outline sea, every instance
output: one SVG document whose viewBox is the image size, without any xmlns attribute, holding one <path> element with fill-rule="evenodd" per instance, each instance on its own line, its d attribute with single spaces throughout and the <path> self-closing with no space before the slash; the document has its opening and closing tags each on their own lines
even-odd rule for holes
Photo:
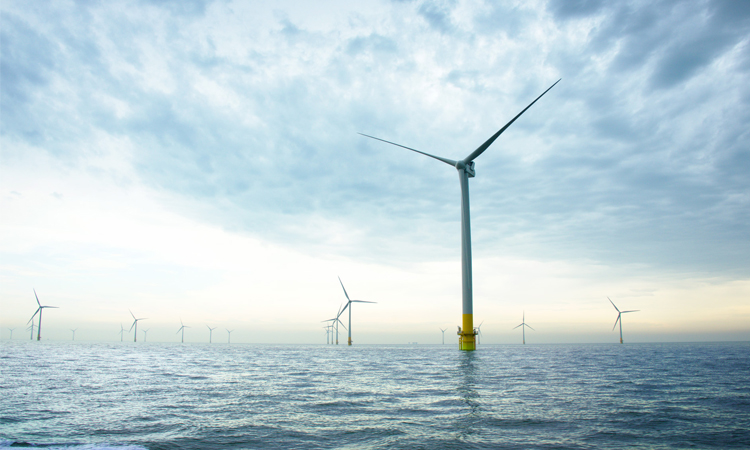
<svg viewBox="0 0 750 450">
<path fill-rule="evenodd" d="M 42 342 L 20 341 L 0 342 L 0 447 L 29 447 L 45 449 L 483 449 L 750 449 L 750 343 L 693 343 L 530 345 L 482 345 L 474 352 L 460 352 L 455 345 L 288 345 Z"/>
</svg>

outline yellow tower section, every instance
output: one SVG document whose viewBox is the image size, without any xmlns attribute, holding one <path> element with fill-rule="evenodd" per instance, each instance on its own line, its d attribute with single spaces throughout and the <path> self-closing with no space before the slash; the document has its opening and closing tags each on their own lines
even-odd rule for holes
<svg viewBox="0 0 750 450">
<path fill-rule="evenodd" d="M 457 334 L 459 335 L 459 349 L 461 350 L 472 351 L 476 349 L 476 344 L 475 337 L 477 333 L 473 326 L 473 314 L 463 314 L 462 327 L 460 327 Z"/>
</svg>

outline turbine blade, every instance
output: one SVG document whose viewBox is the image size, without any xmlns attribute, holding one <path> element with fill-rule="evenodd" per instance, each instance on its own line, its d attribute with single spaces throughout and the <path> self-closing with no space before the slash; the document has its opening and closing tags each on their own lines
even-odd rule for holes
<svg viewBox="0 0 750 450">
<path fill-rule="evenodd" d="M 524 324 L 525 326 L 535 331 L 532 327 L 526 324 Z"/>
<path fill-rule="evenodd" d="M 36 315 L 41 309 L 41 307 L 39 307 L 36 311 L 31 317 L 27 323 L 27 325 L 33 320 Z"/>
<path fill-rule="evenodd" d="M 351 303 L 356 303 L 354 302 L 361 303 L 376 303 L 378 302 L 369 301 L 355 300 L 351 300 Z"/>
<path fill-rule="evenodd" d="M 129 330 L 128 330 L 129 332 L 132 331 L 133 328 L 137 322 L 138 321 L 134 321 Z"/>
<path fill-rule="evenodd" d="M 611 302 L 613 306 L 618 312 L 619 314 L 620 312 L 620 311 L 612 301 L 609 297 L 607 297 L 610 302 Z"/>
<path fill-rule="evenodd" d="M 342 281 L 341 280 L 339 276 L 338 278 L 339 280 L 343 290 L 344 290 L 345 295 L 347 299 L 347 300 L 352 301 L 349 298 L 347 291 L 346 291 Z"/>
<path fill-rule="evenodd" d="M 346 304 L 337 316 L 337 319 L 342 315 L 349 306 L 350 304 L 350 302 L 347 302 Z"/>
<path fill-rule="evenodd" d="M 562 79 L 559 79 L 519 113 L 509 122 L 498 131 L 484 143 L 462 161 L 467 164 L 475 159 L 483 153 L 499 136 L 525 112 L 544 95 Z"/>
<path fill-rule="evenodd" d="M 131 315 L 134 319 L 135 320 L 137 320 L 131 310 L 129 310 L 129 311 Z"/>
<path fill-rule="evenodd" d="M 511 329 L 515 329 L 524 325 L 523 323 L 521 324 L 520 324 L 517 326 Z"/>
<path fill-rule="evenodd" d="M 620 321 L 621 315 L 622 314 L 618 314 L 617 318 L 612 330 L 614 330 L 617 325 L 618 321 Z"/>
<path fill-rule="evenodd" d="M 630 310 L 628 311 L 622 311 L 621 313 L 637 312 L 641 310 Z"/>
<path fill-rule="evenodd" d="M 406 149 L 416 152 L 443 162 L 450 165 L 455 167 L 457 162 L 449 159 L 433 155 L 411 148 L 389 141 L 368 135 L 361 133 L 357 133 L 363 136 L 377 140 L 397 146 Z"/>
<path fill-rule="evenodd" d="M 33 288 L 33 289 L 37 303 L 38 303 L 39 307 L 41 307 L 40 301 L 39 301 L 37 293 L 35 292 L 35 288 Z"/>
</svg>

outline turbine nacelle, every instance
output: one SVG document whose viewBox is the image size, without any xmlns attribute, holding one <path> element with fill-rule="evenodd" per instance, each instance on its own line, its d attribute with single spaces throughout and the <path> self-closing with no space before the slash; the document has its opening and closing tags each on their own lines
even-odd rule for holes
<svg viewBox="0 0 750 450">
<path fill-rule="evenodd" d="M 475 168 L 474 170 L 475 165 L 474 161 L 465 162 L 462 160 L 460 160 L 456 162 L 455 167 L 457 170 L 464 170 L 468 176 L 470 178 L 476 177 L 475 176 Z"/>
</svg>

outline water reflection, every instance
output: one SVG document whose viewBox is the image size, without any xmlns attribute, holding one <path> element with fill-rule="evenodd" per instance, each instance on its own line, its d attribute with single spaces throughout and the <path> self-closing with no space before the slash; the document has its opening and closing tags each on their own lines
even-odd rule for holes
<svg viewBox="0 0 750 450">
<path fill-rule="evenodd" d="M 465 406 L 456 419 L 454 425 L 457 439 L 464 439 L 477 433 L 477 429 L 478 423 L 481 417 L 481 411 L 480 396 L 477 390 L 477 383 L 480 376 L 479 359 L 477 352 L 460 352 L 457 356 L 456 374 L 457 388 L 456 390 L 459 398 Z"/>
</svg>

